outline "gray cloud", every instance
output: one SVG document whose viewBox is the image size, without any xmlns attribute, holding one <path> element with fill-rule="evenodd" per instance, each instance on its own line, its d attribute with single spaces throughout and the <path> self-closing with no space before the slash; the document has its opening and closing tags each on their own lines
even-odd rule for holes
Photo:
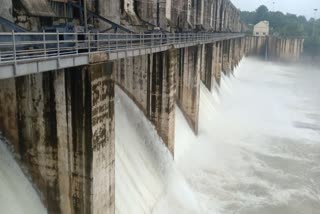
<svg viewBox="0 0 320 214">
<path fill-rule="evenodd" d="M 235 6 L 236 6 L 242 10 L 252 11 L 254 10 L 259 6 L 263 4 L 265 5 L 271 10 L 281 11 L 285 13 L 291 13 L 299 15 L 303 15 L 307 17 L 308 18 L 314 17 L 314 13 L 313 9 L 317 7 L 320 11 L 320 2 L 319 0 L 231 0 Z M 316 13 L 317 18 L 320 18 L 320 12 L 319 10 L 317 14 Z M 275 2 L 274 6 L 273 2 Z"/>
</svg>

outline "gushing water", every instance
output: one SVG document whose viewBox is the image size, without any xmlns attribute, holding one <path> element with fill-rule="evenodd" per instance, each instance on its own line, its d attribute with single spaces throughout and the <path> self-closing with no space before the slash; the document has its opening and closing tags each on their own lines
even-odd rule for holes
<svg viewBox="0 0 320 214">
<path fill-rule="evenodd" d="M 320 156 L 320 130 L 318 125 L 320 121 L 319 98 L 320 85 L 314 83 L 320 81 L 319 69 L 308 67 L 282 65 L 249 59 L 245 59 L 240 68 L 231 79 L 223 78 L 222 85 L 219 91 L 219 100 L 202 86 L 201 90 L 199 135 L 195 141 L 186 143 L 194 145 L 177 160 L 178 167 L 191 186 L 195 196 L 208 213 L 291 213 L 317 213 L 320 209 L 320 170 L 319 166 Z M 184 139 L 179 134 L 175 142 L 184 143 Z M 177 118 L 177 126 L 184 126 L 179 123 L 182 119 Z"/>
<path fill-rule="evenodd" d="M 320 73 L 316 68 L 275 64 L 252 59 L 245 59 L 232 77 L 223 76 L 220 89 L 211 93 L 201 84 L 199 135 L 195 136 L 188 126 L 181 112 L 177 107 L 176 117 L 175 162 L 171 159 L 150 123 L 146 122 L 143 116 L 122 93 L 118 101 L 117 110 L 117 153 L 116 175 L 117 213 L 266 213 L 317 213 L 320 209 L 320 169 L 318 165 L 320 158 L 320 129 L 318 125 L 320 120 L 319 101 L 319 87 L 316 83 L 320 81 Z"/>
<path fill-rule="evenodd" d="M 15 161 L 4 143 L 0 141 L 0 213 L 9 214 L 26 214 L 24 213 L 41 214 L 46 213 L 45 209 L 42 204 L 38 196 L 32 186 L 22 172 L 18 165 Z"/>
<path fill-rule="evenodd" d="M 305 214 L 318 213 L 320 209 L 320 125 L 320 84 L 320 69 L 308 66 L 293 66 L 270 63 L 252 59 L 245 59 L 236 71 L 235 76 L 227 77 L 223 76 L 220 89 L 210 92 L 201 84 L 199 135 L 195 136 L 189 127 L 180 110 L 176 107 L 175 160 L 173 160 L 152 125 L 132 102 L 120 89 L 116 90 L 116 214 L 138 214 L 143 213 L 166 214 L 170 213 L 197 214 L 233 213 L 248 214 L 261 213 L 290 214 L 301 213 Z M 4 145 L 0 141 L 0 195 L 1 213 L 45 213 L 45 209 L 41 204 L 39 198 Z"/>
<path fill-rule="evenodd" d="M 140 110 L 135 105 L 118 87 L 116 90 L 116 103 L 115 107 L 116 111 L 116 213 L 122 214 L 143 213 L 153 213 L 157 214 L 166 213 L 201 213 L 197 203 L 189 186 L 176 169 L 172 158 L 168 151 L 158 136 L 156 131 Z"/>
</svg>

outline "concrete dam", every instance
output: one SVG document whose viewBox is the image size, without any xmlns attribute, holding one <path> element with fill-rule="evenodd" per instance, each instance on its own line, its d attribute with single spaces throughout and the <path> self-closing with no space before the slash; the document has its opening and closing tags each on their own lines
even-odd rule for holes
<svg viewBox="0 0 320 214">
<path fill-rule="evenodd" d="M 267 53 L 271 57 L 294 61 L 298 60 L 303 50 L 303 39 L 285 39 L 247 36 L 241 32 L 240 11 L 228 0 L 122 0 L 118 1 L 106 0 L 85 1 L 51 0 L 1 0 L 3 6 L 0 10 L 0 111 L 0 131 L 13 152 L 19 164 L 39 194 L 42 202 L 49 213 L 116 213 L 116 183 L 115 170 L 117 162 L 116 153 L 116 132 L 122 133 L 121 126 L 116 130 L 115 108 L 122 108 L 115 100 L 115 93 L 129 97 L 142 114 L 153 126 L 157 134 L 173 158 L 175 158 L 175 120 L 178 107 L 193 133 L 197 136 L 199 129 L 199 114 L 200 90 L 203 84 L 209 92 L 220 86 L 223 76 L 231 76 L 244 56 L 263 56 Z"/>
</svg>

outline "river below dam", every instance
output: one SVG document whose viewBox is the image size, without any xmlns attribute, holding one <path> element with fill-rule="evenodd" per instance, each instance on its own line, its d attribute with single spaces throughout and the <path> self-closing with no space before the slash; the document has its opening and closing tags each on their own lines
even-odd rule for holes
<svg viewBox="0 0 320 214">
<path fill-rule="evenodd" d="M 232 76 L 228 77 L 223 76 L 220 88 L 210 92 L 201 84 L 199 120 L 199 135 L 195 137 L 178 107 L 176 111 L 175 159 L 172 158 L 151 124 L 127 96 L 117 87 L 116 92 L 116 214 L 178 214 L 226 214 L 232 213 L 247 214 L 319 214 L 320 205 L 320 69 L 309 65 L 291 65 L 268 62 L 251 58 L 244 58 Z M 0 143 L 0 199 L 1 213 L 45 213 L 44 209 L 31 186 L 9 154 L 3 143 Z"/>
<path fill-rule="evenodd" d="M 158 214 L 173 213 L 225 213 L 262 214 L 266 213 L 281 214 L 314 214 L 320 211 L 320 98 L 320 69 L 310 66 L 281 64 L 246 58 L 230 78 L 223 77 L 220 89 L 210 93 L 202 84 L 201 88 L 200 105 L 199 135 L 195 137 L 178 107 L 176 113 L 175 160 L 171 160 L 151 126 L 121 91 L 117 91 L 116 121 L 117 129 L 128 130 L 117 134 L 116 195 L 117 213 L 154 213 Z"/>
</svg>

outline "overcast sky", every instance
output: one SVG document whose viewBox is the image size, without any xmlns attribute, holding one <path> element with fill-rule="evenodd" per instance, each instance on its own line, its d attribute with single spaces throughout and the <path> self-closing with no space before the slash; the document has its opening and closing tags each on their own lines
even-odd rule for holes
<svg viewBox="0 0 320 214">
<path fill-rule="evenodd" d="M 285 13 L 291 13 L 300 15 L 304 15 L 308 18 L 314 17 L 314 13 L 313 9 L 318 8 L 319 10 L 317 13 L 317 18 L 320 18 L 320 0 L 231 0 L 235 6 L 239 8 L 243 11 L 245 10 L 248 11 L 252 11 L 259 7 L 259 6 L 263 4 L 265 5 L 271 10 L 281 11 Z M 273 2 L 275 2 L 274 6 L 273 7 Z"/>
</svg>

